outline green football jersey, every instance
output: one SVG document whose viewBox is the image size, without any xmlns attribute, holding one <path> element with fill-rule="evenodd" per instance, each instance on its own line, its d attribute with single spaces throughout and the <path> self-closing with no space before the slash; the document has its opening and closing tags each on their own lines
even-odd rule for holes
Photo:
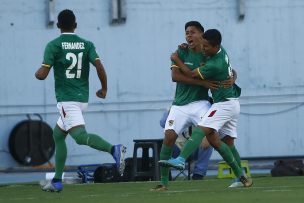
<svg viewBox="0 0 304 203">
<path fill-rule="evenodd" d="M 98 54 L 96 52 L 95 47 L 93 43 L 81 38 L 73 33 L 62 33 L 59 37 L 49 42 L 45 48 L 43 64 L 45 66 L 54 67 L 55 89 L 57 102 L 68 101 L 84 102 L 88 102 L 89 92 L 89 64 L 95 62 L 95 60 L 99 58 Z"/>
<path fill-rule="evenodd" d="M 195 101 L 204 100 L 209 100 L 208 91 L 208 89 L 207 89 L 202 86 L 185 84 L 180 82 L 176 82 L 176 86 L 175 97 L 173 103 L 173 105 L 177 105 L 179 106 L 188 104 Z M 205 57 L 202 53 L 196 53 L 192 51 L 189 49 L 181 49 L 181 48 L 177 50 L 177 52 L 179 57 L 184 63 L 186 65 L 192 70 L 200 66 L 204 63 Z M 173 62 L 172 65 L 176 65 Z"/>
<path fill-rule="evenodd" d="M 213 56 L 207 58 L 206 64 L 198 68 L 198 70 L 203 79 L 206 79 L 218 81 L 222 81 L 226 80 L 233 75 L 231 66 L 229 60 L 229 58 L 226 52 L 222 46 L 221 48 L 217 54 Z M 239 97 L 241 93 L 241 88 L 235 84 L 229 88 L 225 88 L 222 86 L 215 90 L 211 90 L 212 96 L 213 99 L 215 103 L 218 102 L 226 101 L 230 99 L 234 99 Z"/>
</svg>

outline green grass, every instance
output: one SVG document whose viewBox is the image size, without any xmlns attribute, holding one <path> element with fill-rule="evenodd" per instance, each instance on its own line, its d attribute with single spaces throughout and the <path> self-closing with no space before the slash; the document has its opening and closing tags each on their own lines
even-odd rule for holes
<svg viewBox="0 0 304 203">
<path fill-rule="evenodd" d="M 134 182 L 122 183 L 90 184 L 65 185 L 64 191 L 57 193 L 49 193 L 41 191 L 39 184 L 20 184 L 4 185 L 0 186 L 0 202 L 7 203 L 14 202 L 27 203 L 25 202 L 38 203 L 56 202 L 79 203 L 101 202 L 108 203 L 152 203 L 179 203 L 177 202 L 188 203 L 204 202 L 209 203 L 228 203 L 232 202 L 237 203 L 282 203 L 295 203 L 299 202 L 303 203 L 304 199 L 304 176 L 290 177 L 283 177 L 275 178 L 267 176 L 254 177 L 254 186 L 250 188 L 239 188 L 231 189 L 227 188 L 231 180 L 224 179 L 210 178 L 200 181 L 176 181 L 170 182 L 169 190 L 164 192 L 150 192 L 149 189 L 156 185 L 156 182 Z"/>
</svg>

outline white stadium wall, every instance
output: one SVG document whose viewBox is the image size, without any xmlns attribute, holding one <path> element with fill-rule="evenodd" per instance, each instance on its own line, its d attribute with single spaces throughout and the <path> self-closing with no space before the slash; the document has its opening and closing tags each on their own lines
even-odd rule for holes
<svg viewBox="0 0 304 203">
<path fill-rule="evenodd" d="M 128 149 L 127 156 L 133 156 L 133 139 L 162 138 L 163 134 L 159 122 L 162 113 L 170 104 L 174 95 L 175 86 L 170 77 L 170 55 L 184 39 L 184 24 L 189 20 L 199 20 L 206 29 L 217 28 L 223 33 L 223 44 L 230 56 L 232 64 L 238 75 L 237 83 L 242 87 L 241 106 L 241 113 L 239 121 L 237 146 L 244 157 L 292 156 L 304 155 L 303 121 L 304 113 L 304 61 L 302 55 L 304 28 L 304 0 L 246 0 L 244 10 L 245 19 L 239 19 L 238 0 L 126 0 L 126 22 L 121 24 L 110 24 L 110 0 L 55 0 L 55 18 L 62 9 L 68 8 L 74 10 L 78 24 L 77 34 L 94 42 L 108 75 L 108 95 L 106 100 L 96 99 L 95 92 L 100 86 L 94 68 L 91 70 L 89 110 L 84 114 L 87 125 L 87 131 L 96 133 L 112 143 L 124 143 Z M 59 31 L 56 26 L 48 27 L 48 0 L 2 0 L 0 7 L 0 68 L 1 72 L 0 89 L 0 169 L 19 166 L 8 152 L 8 140 L 10 132 L 17 123 L 26 119 L 26 113 L 39 113 L 48 124 L 53 128 L 58 118 L 54 93 L 54 83 L 52 74 L 44 81 L 39 81 L 34 78 L 34 73 L 41 63 L 45 44 L 59 35 Z M 68 157 L 67 164 L 72 165 L 91 163 L 112 162 L 112 157 L 105 153 L 101 153 L 84 146 L 78 146 L 72 139 L 68 138 Z M 218 159 L 218 154 L 214 153 L 212 159 Z"/>
</svg>

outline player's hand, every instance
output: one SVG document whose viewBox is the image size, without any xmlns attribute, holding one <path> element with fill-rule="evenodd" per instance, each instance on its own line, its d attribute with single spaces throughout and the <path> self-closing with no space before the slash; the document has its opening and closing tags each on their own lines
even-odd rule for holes
<svg viewBox="0 0 304 203">
<path fill-rule="evenodd" d="M 105 99 L 104 98 L 106 97 L 107 91 L 106 89 L 101 89 L 97 91 L 96 94 L 97 97 Z"/>
<path fill-rule="evenodd" d="M 202 80 L 201 83 L 201 85 L 208 89 L 212 89 L 212 90 L 220 88 L 219 87 L 220 83 L 217 81 L 206 80 Z"/>
<path fill-rule="evenodd" d="M 229 77 L 229 79 L 222 81 L 221 80 L 221 84 L 224 88 L 228 88 L 232 86 L 235 82 L 235 81 L 234 77 Z"/>
<path fill-rule="evenodd" d="M 188 44 L 187 43 L 183 43 L 177 46 L 179 47 L 177 48 L 186 49 L 188 48 Z"/>
<path fill-rule="evenodd" d="M 175 62 L 176 61 L 179 59 L 178 55 L 175 51 L 173 54 L 172 52 L 170 59 Z"/>
</svg>

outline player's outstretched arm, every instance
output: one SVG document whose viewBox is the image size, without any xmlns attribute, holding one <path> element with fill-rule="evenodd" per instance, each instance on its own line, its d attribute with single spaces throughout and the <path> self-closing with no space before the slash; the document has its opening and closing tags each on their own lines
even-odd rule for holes
<svg viewBox="0 0 304 203">
<path fill-rule="evenodd" d="M 50 66 L 44 65 L 43 65 L 36 71 L 35 76 L 38 80 L 44 80 L 48 75 L 50 70 Z"/>
<path fill-rule="evenodd" d="M 104 68 L 100 60 L 98 59 L 96 59 L 94 65 L 96 69 L 97 73 L 98 76 L 101 83 L 101 86 L 102 88 L 96 92 L 96 96 L 100 98 L 105 98 L 107 93 L 107 76 Z"/>
</svg>

